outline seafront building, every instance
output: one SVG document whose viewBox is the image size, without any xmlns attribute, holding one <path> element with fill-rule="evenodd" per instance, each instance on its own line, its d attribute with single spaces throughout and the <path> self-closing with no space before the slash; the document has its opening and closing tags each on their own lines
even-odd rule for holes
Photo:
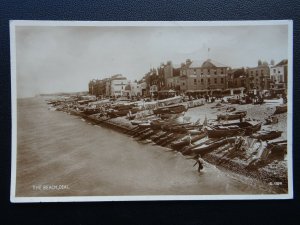
<svg viewBox="0 0 300 225">
<path fill-rule="evenodd" d="M 268 90 L 269 90 L 270 86 L 270 67 L 268 63 L 267 62 L 263 62 L 260 60 L 258 60 L 258 65 L 255 67 L 247 68 L 247 80 L 246 78 L 247 83 L 246 86 L 247 90 L 251 90 L 255 89 L 259 91 Z"/>
<path fill-rule="evenodd" d="M 179 65 L 174 64 L 170 60 L 156 68 L 152 68 L 145 74 L 141 80 L 132 82 L 128 81 L 126 77 L 120 74 L 115 75 L 101 80 L 93 80 L 89 82 L 89 94 L 98 96 L 115 97 L 125 96 L 130 98 L 135 97 L 149 97 L 155 99 L 162 96 L 168 96 L 168 93 L 175 93 L 178 95 L 186 95 L 196 97 L 205 95 L 216 96 L 250 93 L 262 93 L 271 92 L 273 95 L 286 93 L 288 73 L 288 60 L 283 60 L 275 65 L 273 59 L 270 64 L 265 61 L 258 60 L 257 66 L 253 67 L 249 67 L 233 68 L 211 59 L 206 60 L 201 62 L 196 60 L 186 59 L 187 60 Z"/>
<path fill-rule="evenodd" d="M 281 94 L 286 93 L 288 81 L 288 60 L 285 59 L 273 66 L 271 66 L 270 71 L 270 76 L 271 80 L 270 85 L 270 91 L 274 94 Z"/>
<path fill-rule="evenodd" d="M 120 74 L 118 74 L 111 76 L 111 77 L 106 83 L 106 96 L 115 97 L 119 97 L 123 96 L 126 91 L 125 92 L 125 88 L 128 83 L 128 82 L 127 78 Z"/>
</svg>

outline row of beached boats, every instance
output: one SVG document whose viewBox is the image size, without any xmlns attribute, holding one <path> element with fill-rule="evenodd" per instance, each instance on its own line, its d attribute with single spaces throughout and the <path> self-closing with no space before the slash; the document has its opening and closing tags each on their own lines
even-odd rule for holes
<svg viewBox="0 0 300 225">
<path fill-rule="evenodd" d="M 185 155 L 196 155 L 200 154 L 202 156 L 225 145 L 234 145 L 238 137 L 244 136 L 261 141 L 271 140 L 281 137 L 281 131 L 261 131 L 262 122 L 245 120 L 248 111 L 238 111 L 233 107 L 228 107 L 225 113 L 217 115 L 217 118 L 214 123 L 207 124 L 207 118 L 202 125 L 198 121 L 194 123 L 189 122 L 181 123 L 174 122 L 172 119 L 184 114 L 187 110 L 187 106 L 180 104 L 176 104 L 158 107 L 154 108 L 151 115 L 146 118 L 142 118 L 136 119 L 136 116 L 142 109 L 133 103 L 125 104 L 112 104 L 107 102 L 99 103 L 101 107 L 87 107 L 83 105 L 69 104 L 58 104 L 50 102 L 56 106 L 75 115 L 87 117 L 91 115 L 96 114 L 101 117 L 111 118 L 127 116 L 134 128 L 126 132 L 136 139 L 145 143 L 152 142 L 158 145 L 164 146 L 180 152 Z M 284 151 L 284 144 L 280 143 L 273 143 L 273 147 L 279 151 Z M 284 112 L 285 107 L 276 108 L 275 114 Z M 277 121 L 273 118 L 269 118 L 270 123 Z M 239 120 L 239 122 L 228 122 L 231 120 Z"/>
<path fill-rule="evenodd" d="M 139 141 L 153 142 L 158 145 L 165 146 L 180 152 L 184 155 L 196 155 L 200 154 L 202 156 L 217 149 L 222 146 L 228 144 L 235 144 L 237 137 L 245 136 L 259 141 L 273 140 L 281 136 L 282 132 L 280 131 L 261 131 L 262 122 L 251 121 L 230 123 L 223 124 L 205 125 L 197 123 L 176 123 L 169 121 L 161 120 L 155 120 L 139 124 L 127 133 Z M 281 151 L 287 150 L 283 148 L 278 148 Z"/>
</svg>

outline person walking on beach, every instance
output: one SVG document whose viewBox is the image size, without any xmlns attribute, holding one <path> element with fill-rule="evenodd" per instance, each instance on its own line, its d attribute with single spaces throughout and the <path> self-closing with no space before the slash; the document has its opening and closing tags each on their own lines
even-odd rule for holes
<svg viewBox="0 0 300 225">
<path fill-rule="evenodd" d="M 200 172 L 203 168 L 203 164 L 204 162 L 200 155 L 198 156 L 197 154 L 194 158 L 196 161 L 194 165 L 193 166 L 193 167 L 198 164 L 198 173 L 200 173 Z"/>
</svg>

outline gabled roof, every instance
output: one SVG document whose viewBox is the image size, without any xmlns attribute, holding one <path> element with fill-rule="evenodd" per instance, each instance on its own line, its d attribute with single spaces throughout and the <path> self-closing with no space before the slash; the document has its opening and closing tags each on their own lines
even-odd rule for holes
<svg viewBox="0 0 300 225">
<path fill-rule="evenodd" d="M 281 61 L 277 64 L 275 65 L 278 66 L 283 66 L 288 64 L 288 60 L 286 59 L 285 59 Z"/>
<path fill-rule="evenodd" d="M 207 68 L 223 67 L 229 67 L 225 65 L 213 60 L 209 59 L 207 60 L 204 62 L 203 61 L 202 67 Z"/>
<path fill-rule="evenodd" d="M 195 60 L 193 61 L 192 62 L 189 67 L 192 68 L 201 67 L 203 63 L 200 61 Z"/>
</svg>

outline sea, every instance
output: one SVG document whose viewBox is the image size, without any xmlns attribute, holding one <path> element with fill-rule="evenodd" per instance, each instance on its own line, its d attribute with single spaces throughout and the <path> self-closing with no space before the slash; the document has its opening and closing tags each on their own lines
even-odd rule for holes
<svg viewBox="0 0 300 225">
<path fill-rule="evenodd" d="M 127 135 L 105 127 L 91 124 L 79 117 L 62 112 L 49 110 L 44 97 L 17 99 L 17 137 L 16 182 L 15 193 L 16 197 L 97 196 L 109 196 L 180 195 L 244 195 L 269 194 L 270 192 L 264 185 L 245 177 L 240 176 L 205 162 L 203 171 L 197 173 L 197 166 L 193 167 L 195 161 L 169 149 L 150 143 L 144 144 Z"/>
</svg>

